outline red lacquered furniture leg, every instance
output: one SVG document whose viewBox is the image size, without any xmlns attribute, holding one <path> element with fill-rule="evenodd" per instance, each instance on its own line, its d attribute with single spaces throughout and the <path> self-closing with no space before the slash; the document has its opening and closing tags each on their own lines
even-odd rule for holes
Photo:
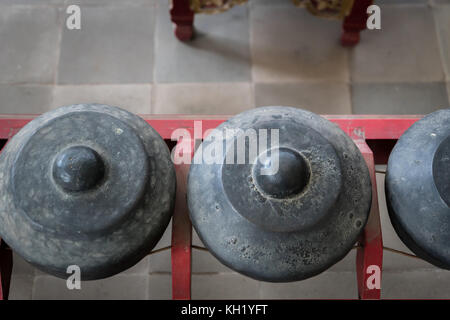
<svg viewBox="0 0 450 320">
<path fill-rule="evenodd" d="M 380 299 L 381 293 L 381 282 L 382 268 L 383 248 L 380 218 L 377 191 L 374 157 L 372 151 L 364 140 L 357 140 L 356 142 L 364 158 L 369 169 L 372 186 L 372 204 L 368 221 L 364 230 L 360 244 L 357 250 L 357 259 L 356 263 L 357 273 L 358 293 L 360 299 Z"/>
<path fill-rule="evenodd" d="M 13 263 L 12 252 L 7 246 L 5 242 L 0 239 L 0 300 L 7 300 L 8 298 Z"/>
<path fill-rule="evenodd" d="M 172 4 L 172 8 L 170 10 L 171 20 L 175 25 L 175 29 L 174 31 L 175 35 L 179 40 L 184 41 L 190 40 L 193 36 L 193 32 L 194 12 L 190 9 L 189 0 L 173 0 Z"/>
<path fill-rule="evenodd" d="M 172 268 L 172 296 L 174 300 L 187 300 L 191 299 L 191 253 L 192 231 L 192 227 L 188 212 L 186 198 L 187 176 L 189 169 L 189 164 L 181 164 L 176 165 L 177 183 L 177 188 L 175 209 L 172 221 L 172 246 L 171 250 Z M 193 155 L 194 145 L 192 140 L 190 144 L 190 159 Z M 178 148 L 182 145 L 178 143 L 174 148 Z M 179 150 L 187 151 L 180 148 Z"/>
<path fill-rule="evenodd" d="M 366 28 L 366 24 L 368 16 L 367 13 L 367 9 L 373 2 L 373 0 L 355 0 L 350 14 L 344 19 L 343 26 L 343 33 L 341 38 L 341 42 L 343 46 L 354 46 L 359 42 L 360 38 L 360 32 Z"/>
</svg>

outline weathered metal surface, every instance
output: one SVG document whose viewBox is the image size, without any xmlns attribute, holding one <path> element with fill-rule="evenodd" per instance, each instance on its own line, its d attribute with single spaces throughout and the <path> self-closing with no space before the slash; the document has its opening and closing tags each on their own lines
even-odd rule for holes
<svg viewBox="0 0 450 320">
<path fill-rule="evenodd" d="M 401 137 L 395 146 L 389 158 L 386 179 L 386 199 L 392 224 L 401 239 L 416 255 L 441 268 L 450 269 L 450 130 L 450 108 L 431 113 L 411 126 Z"/>
<path fill-rule="evenodd" d="M 286 107 L 264 107 L 242 113 L 221 124 L 216 130 L 242 129 L 239 133 L 227 139 L 206 139 L 202 144 L 202 151 L 224 148 L 220 163 L 208 164 L 202 159 L 202 154 L 197 151 L 190 169 L 188 184 L 188 204 L 193 225 L 205 245 L 222 263 L 235 270 L 256 279 L 277 282 L 301 280 L 318 274 L 343 258 L 356 242 L 366 223 L 371 203 L 371 185 L 369 173 L 363 157 L 351 139 L 335 125 L 323 118 L 307 111 Z M 226 160 L 237 140 L 248 129 L 279 130 L 279 145 L 274 147 L 269 144 L 260 147 L 254 158 L 247 151 L 245 164 L 229 164 Z M 279 170 L 271 177 L 258 175 L 260 166 L 265 164 L 263 155 L 271 148 L 279 154 Z M 246 151 L 250 148 L 247 142 Z"/>
<path fill-rule="evenodd" d="M 122 109 L 95 104 L 62 107 L 36 118 L 21 129 L 6 145 L 0 156 L 0 236 L 19 254 L 26 260 L 44 271 L 60 277 L 67 277 L 66 270 L 69 265 L 79 265 L 83 280 L 97 279 L 110 276 L 130 267 L 136 263 L 150 251 L 161 237 L 171 217 L 174 205 L 176 185 L 175 172 L 167 146 L 158 133 L 142 119 Z"/>
</svg>

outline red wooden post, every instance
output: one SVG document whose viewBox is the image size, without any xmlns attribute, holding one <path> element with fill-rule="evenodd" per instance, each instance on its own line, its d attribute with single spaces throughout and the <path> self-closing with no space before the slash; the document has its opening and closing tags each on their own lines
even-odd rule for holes
<svg viewBox="0 0 450 320">
<path fill-rule="evenodd" d="M 175 25 L 175 29 L 174 31 L 175 35 L 179 40 L 184 41 L 190 40 L 193 36 L 193 32 L 194 12 L 190 9 L 190 0 L 172 0 L 172 7 L 170 10 L 171 20 Z"/>
<path fill-rule="evenodd" d="M 368 16 L 367 13 L 367 9 L 373 2 L 373 0 L 355 0 L 350 14 L 344 19 L 343 26 L 343 33 L 341 39 L 342 45 L 347 46 L 354 46 L 359 42 L 360 38 L 360 32 L 366 28 L 366 24 Z"/>
<path fill-rule="evenodd" d="M 13 262 L 12 251 L 11 249 L 7 247 L 6 243 L 0 239 L 0 300 L 7 300 L 9 295 L 10 283 L 12 271 Z"/>
<path fill-rule="evenodd" d="M 186 300 L 191 299 L 191 257 L 192 227 L 188 212 L 186 197 L 187 177 L 189 169 L 189 164 L 176 164 L 177 184 L 176 202 L 172 222 L 172 246 L 171 250 L 172 268 L 172 296 L 174 300 Z M 194 139 L 187 144 L 185 140 L 175 146 L 176 151 L 189 152 L 189 159 L 192 158 L 194 151 Z M 188 145 L 190 150 L 181 149 Z"/>
<path fill-rule="evenodd" d="M 372 186 L 372 203 L 368 221 L 363 232 L 362 238 L 360 242 L 360 246 L 357 250 L 356 266 L 357 274 L 358 293 L 360 299 L 380 299 L 381 294 L 381 282 L 382 270 L 383 248 L 381 226 L 378 201 L 374 158 L 372 152 L 364 140 L 360 139 L 355 141 L 359 148 L 364 158 L 369 169 Z"/>
</svg>

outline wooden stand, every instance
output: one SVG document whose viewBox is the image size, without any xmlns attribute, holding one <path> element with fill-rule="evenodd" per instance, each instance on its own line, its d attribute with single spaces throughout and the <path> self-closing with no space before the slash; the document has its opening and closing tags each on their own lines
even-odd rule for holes
<svg viewBox="0 0 450 320">
<path fill-rule="evenodd" d="M 344 46 L 353 46 L 360 42 L 360 32 L 366 28 L 367 19 L 368 17 L 367 13 L 367 9 L 373 2 L 373 0 L 355 0 L 351 13 L 344 19 L 343 26 L 343 33 L 341 39 L 341 44 Z"/>
<path fill-rule="evenodd" d="M 175 25 L 174 33 L 177 38 L 181 41 L 185 41 L 190 40 L 193 36 L 194 12 L 190 9 L 189 0 L 173 0 L 173 4 L 170 10 L 171 20 Z"/>
</svg>

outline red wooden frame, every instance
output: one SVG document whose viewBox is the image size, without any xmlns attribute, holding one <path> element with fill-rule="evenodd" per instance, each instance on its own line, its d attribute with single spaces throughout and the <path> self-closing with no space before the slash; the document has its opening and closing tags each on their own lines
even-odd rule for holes
<svg viewBox="0 0 450 320">
<path fill-rule="evenodd" d="M 422 116 L 357 116 L 353 115 L 337 116 L 326 116 L 325 117 L 337 125 L 353 139 L 360 149 L 369 168 L 373 190 L 372 206 L 369 219 L 361 238 L 356 260 L 358 293 L 361 299 L 379 299 L 381 290 L 368 288 L 367 281 L 370 275 L 367 271 L 367 266 L 376 265 L 382 272 L 382 260 L 383 252 L 381 228 L 379 213 L 375 174 L 375 164 L 385 164 L 393 145 L 392 141 L 397 139 L 415 122 Z M 191 243 L 192 227 L 189 219 L 186 201 L 186 181 L 189 165 L 176 165 L 178 187 L 176 205 L 172 225 L 172 285 L 173 299 L 191 299 Z M 202 121 L 202 132 L 214 128 L 227 119 L 227 116 L 160 115 L 144 115 L 143 117 L 164 139 L 169 140 L 174 130 L 180 128 L 188 130 L 194 138 L 194 121 Z M 0 115 L 0 139 L 9 139 L 27 123 L 33 119 L 34 115 Z M 9 284 L 12 268 L 12 253 L 4 244 L 0 249 L 0 300 L 8 297 Z M 190 143 L 190 155 L 192 158 L 194 147 L 194 139 Z M 370 145 L 378 146 L 372 151 Z"/>
<path fill-rule="evenodd" d="M 379 281 L 381 285 L 381 276 L 383 252 L 382 234 L 378 201 L 376 180 L 375 165 L 373 154 L 371 149 L 363 139 L 356 139 L 355 141 L 363 156 L 369 169 L 372 186 L 372 203 L 368 221 L 367 222 L 360 240 L 360 245 L 357 249 L 356 266 L 358 290 L 359 297 L 362 299 L 380 299 L 381 295 L 381 288 L 370 288 L 367 286 L 367 282 L 372 274 L 372 271 L 368 268 L 372 266 L 378 267 L 380 272 L 380 277 Z"/>
<path fill-rule="evenodd" d="M 367 14 L 367 9 L 373 2 L 373 0 L 354 0 L 354 4 L 350 13 L 347 17 L 344 18 L 343 25 L 343 32 L 341 38 L 341 42 L 343 46 L 354 46 L 360 41 L 360 32 L 366 28 Z M 194 35 L 194 13 L 190 8 L 190 0 L 173 0 L 171 9 L 170 10 L 171 20 L 174 24 L 174 35 L 181 41 L 189 41 Z"/>
<path fill-rule="evenodd" d="M 186 199 L 187 195 L 187 177 L 189 169 L 189 165 L 185 164 L 176 165 L 177 183 L 177 188 L 176 203 L 172 221 L 172 246 L 171 250 L 172 264 L 172 298 L 178 300 L 186 300 L 191 299 L 191 274 L 192 226 L 189 217 Z M 195 141 L 193 138 L 190 142 L 191 148 L 190 158 L 194 156 Z M 179 145 L 178 143 L 175 147 L 176 149 Z"/>
</svg>

